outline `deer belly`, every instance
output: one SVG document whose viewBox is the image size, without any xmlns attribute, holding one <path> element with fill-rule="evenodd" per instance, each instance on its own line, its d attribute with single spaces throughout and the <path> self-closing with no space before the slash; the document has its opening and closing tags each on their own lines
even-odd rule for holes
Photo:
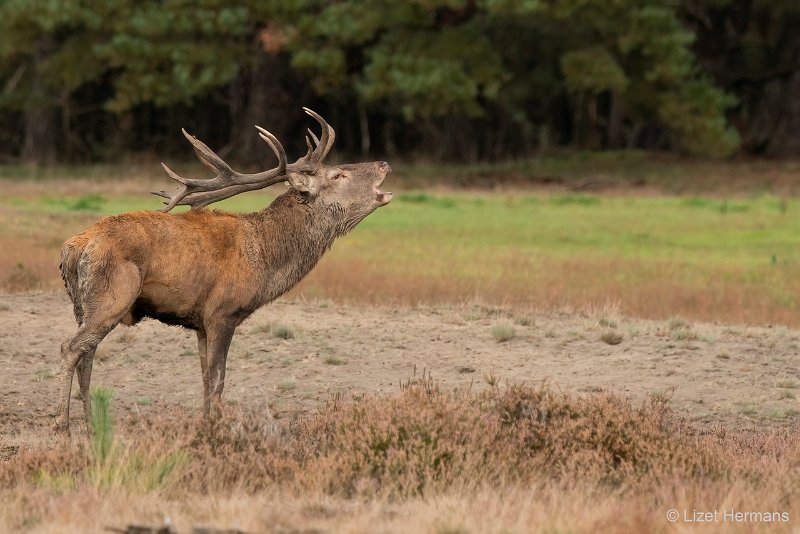
<svg viewBox="0 0 800 534">
<path fill-rule="evenodd" d="M 166 324 L 198 330 L 202 325 L 196 300 L 193 295 L 180 294 L 163 286 L 153 285 L 145 285 L 126 318 L 130 323 L 125 324 L 134 324 L 145 318 L 152 318 Z"/>
</svg>

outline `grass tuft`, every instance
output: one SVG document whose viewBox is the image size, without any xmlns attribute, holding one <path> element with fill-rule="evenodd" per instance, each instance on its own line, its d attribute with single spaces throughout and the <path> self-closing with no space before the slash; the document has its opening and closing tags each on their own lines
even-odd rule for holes
<svg viewBox="0 0 800 534">
<path fill-rule="evenodd" d="M 295 334 L 292 328 L 286 325 L 279 324 L 273 326 L 272 331 L 272 335 L 277 338 L 286 339 L 286 340 L 295 338 Z"/>
<path fill-rule="evenodd" d="M 600 340 L 610 345 L 616 345 L 620 344 L 623 340 L 623 335 L 615 330 L 607 330 L 600 335 Z"/>
<path fill-rule="evenodd" d="M 674 341 L 693 341 L 699 339 L 698 334 L 694 331 L 690 329 L 684 328 L 673 329 L 669 337 Z"/>
<path fill-rule="evenodd" d="M 115 433 L 115 427 L 111 412 L 112 391 L 101 388 L 93 388 L 91 394 L 92 416 L 92 432 L 90 444 L 90 467 L 86 475 L 94 486 L 102 490 L 125 488 L 136 491 L 151 491 L 161 489 L 189 460 L 187 453 L 181 449 L 165 451 L 156 449 L 137 449 L 129 447 L 117 440 Z"/>
<path fill-rule="evenodd" d="M 516 330 L 512 322 L 505 321 L 493 325 L 491 329 L 491 333 L 494 339 L 499 343 L 508 342 L 516 336 Z"/>
<path fill-rule="evenodd" d="M 110 456 L 114 438 L 114 426 L 111 414 L 111 402 L 113 395 L 112 391 L 102 388 L 93 388 L 90 394 L 92 411 L 91 420 L 92 433 L 91 440 L 91 449 L 93 458 L 97 464 L 102 465 L 106 464 Z"/>
</svg>

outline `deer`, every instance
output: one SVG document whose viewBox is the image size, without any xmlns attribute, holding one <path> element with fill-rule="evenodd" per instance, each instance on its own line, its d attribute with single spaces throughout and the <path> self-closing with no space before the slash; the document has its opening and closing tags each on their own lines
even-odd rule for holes
<svg viewBox="0 0 800 534">
<path fill-rule="evenodd" d="M 309 127 L 306 137 L 307 153 L 290 164 L 278 138 L 257 125 L 258 134 L 276 156 L 279 164 L 271 170 L 250 174 L 237 173 L 208 146 L 182 129 L 200 162 L 217 175 L 207 179 L 183 178 L 161 163 L 168 176 L 180 184 L 173 192 L 158 191 L 152 193 L 166 199 L 161 210 L 132 212 L 101 218 L 85 231 L 68 239 L 62 247 L 60 270 L 78 325 L 77 332 L 62 344 L 59 402 L 53 427 L 57 434 L 70 436 L 69 415 L 73 376 L 77 374 L 87 431 L 91 436 L 91 404 L 89 392 L 95 348 L 118 324 L 133 325 L 146 317 L 195 331 L 203 383 L 203 416 L 208 419 L 213 404 L 217 413 L 221 408 L 228 351 L 236 328 L 256 310 L 283 295 L 306 277 L 337 238 L 353 230 L 366 217 L 392 200 L 392 193 L 379 189 L 392 167 L 385 161 L 332 165 L 323 163 L 335 141 L 335 131 L 316 111 L 302 109 L 322 127 L 319 138 Z M 261 211 L 245 214 L 206 209 L 210 204 L 247 191 L 256 190 L 285 181 L 289 188 Z M 189 211 L 169 213 L 178 205 L 190 207 Z"/>
</svg>

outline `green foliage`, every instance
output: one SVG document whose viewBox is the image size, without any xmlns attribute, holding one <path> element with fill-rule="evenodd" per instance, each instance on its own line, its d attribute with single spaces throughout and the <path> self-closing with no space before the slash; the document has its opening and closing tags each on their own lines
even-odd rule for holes
<svg viewBox="0 0 800 534">
<path fill-rule="evenodd" d="M 561 58 L 561 64 L 566 80 L 567 86 L 573 90 L 586 90 L 597 93 L 613 89 L 619 90 L 624 89 L 627 84 L 627 78 L 622 68 L 606 49 L 601 47 L 591 47 L 584 49 L 565 53 Z"/>
<path fill-rule="evenodd" d="M 728 125 L 721 111 L 735 104 L 735 99 L 719 90 L 706 81 L 694 80 L 683 84 L 675 90 L 663 94 L 658 114 L 676 135 L 680 146 L 689 153 L 702 155 L 721 156 L 728 156 L 738 147 L 740 140 L 736 131 Z"/>
<path fill-rule="evenodd" d="M 58 110 L 65 130 L 75 124 L 82 92 L 93 87 L 91 105 L 104 113 L 125 114 L 146 103 L 162 109 L 195 103 L 226 86 L 229 90 L 215 94 L 230 102 L 232 118 L 248 95 L 230 96 L 262 57 L 284 57 L 317 93 L 351 111 L 353 102 L 373 114 L 424 123 L 424 128 L 446 134 L 446 119 L 455 117 L 493 121 L 497 136 L 517 127 L 530 138 L 532 130 L 566 129 L 559 117 L 573 115 L 572 136 L 576 145 L 618 147 L 637 144 L 636 134 L 645 125 L 666 130 L 668 146 L 693 154 L 726 156 L 739 147 L 738 134 L 728 125 L 724 113 L 738 102 L 715 85 L 699 66 L 691 49 L 696 37 L 681 20 L 678 6 L 671 0 L 478 0 L 416 0 L 402 3 L 390 0 L 275 2 L 249 1 L 231 5 L 217 0 L 111 0 L 99 3 L 89 0 L 8 0 L 0 6 L 0 109 L 29 113 L 35 109 Z M 744 62 L 763 66 L 763 47 L 744 47 Z"/>
<path fill-rule="evenodd" d="M 152 457 L 130 449 L 116 439 L 111 409 L 112 391 L 100 388 L 93 388 L 91 395 L 92 413 L 91 464 L 89 479 L 99 489 L 122 488 L 141 491 L 151 491 L 163 488 L 189 460 L 188 454 L 180 449 L 166 453 L 158 452 Z"/>
<path fill-rule="evenodd" d="M 92 456 L 97 465 L 104 465 L 108 462 L 111 452 L 114 439 L 114 425 L 110 410 L 113 395 L 111 391 L 101 388 L 93 388 L 91 394 L 92 416 L 91 423 L 92 429 L 91 444 Z"/>
</svg>

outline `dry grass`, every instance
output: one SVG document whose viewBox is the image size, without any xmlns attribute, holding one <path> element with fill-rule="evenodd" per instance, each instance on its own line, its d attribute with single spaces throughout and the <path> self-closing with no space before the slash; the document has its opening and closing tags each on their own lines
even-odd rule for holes
<svg viewBox="0 0 800 534">
<path fill-rule="evenodd" d="M 675 263 L 664 261 L 630 259 L 566 258 L 540 258 L 534 271 L 526 267 L 524 258 L 506 258 L 508 268 L 516 273 L 525 273 L 527 279 L 484 277 L 477 284 L 474 280 L 381 271 L 357 258 L 350 258 L 333 253 L 325 259 L 289 296 L 313 299 L 322 298 L 354 305 L 416 306 L 422 304 L 434 305 L 471 302 L 496 304 L 523 309 L 533 306 L 543 310 L 590 310 L 609 302 L 619 303 L 621 312 L 628 316 L 652 319 L 666 319 L 678 313 L 697 321 L 715 321 L 733 324 L 781 324 L 795 327 L 800 326 L 800 317 L 794 307 L 779 304 L 757 284 L 730 284 L 731 273 L 707 270 L 708 281 L 704 281 L 702 287 L 684 280 Z M 787 295 L 800 294 L 800 277 L 780 281 Z"/>
<path fill-rule="evenodd" d="M 80 445 L 21 449 L 0 469 L 0 495 L 8 505 L 0 513 L 0 530 L 82 531 L 136 523 L 160 524 L 167 514 L 179 528 L 202 525 L 269 532 L 282 528 L 363 531 L 388 530 L 451 532 L 543 531 L 666 532 L 670 526 L 664 516 L 668 509 L 779 511 L 798 517 L 800 505 L 794 498 L 799 484 L 800 448 L 796 430 L 735 434 L 721 430 L 700 432 L 679 421 L 660 396 L 638 405 L 606 393 L 581 396 L 520 386 L 494 387 L 480 394 L 442 391 L 435 382 L 425 378 L 406 385 L 399 393 L 347 402 L 336 399 L 316 414 L 278 423 L 255 410 L 231 409 L 225 418 L 203 423 L 177 409 L 151 418 L 130 418 L 121 425 L 127 442 L 101 466 L 114 483 L 97 484 L 96 444 L 89 448 Z M 144 467 L 173 458 L 187 458 L 154 484 L 131 483 L 118 473 L 152 472 Z M 731 525 L 750 532 L 758 524 Z"/>
<path fill-rule="evenodd" d="M 731 323 L 800 325 L 794 296 L 800 293 L 792 218 L 775 210 L 770 199 L 742 200 L 745 211 L 722 215 L 715 210 L 712 199 L 634 198 L 630 206 L 620 197 L 596 197 L 597 204 L 560 204 L 565 198 L 573 202 L 585 196 L 499 195 L 467 195 L 449 192 L 447 197 L 424 193 L 399 195 L 396 205 L 366 220 L 356 233 L 340 241 L 320 264 L 293 292 L 293 296 L 357 304 L 406 305 L 474 302 L 523 308 L 587 310 L 609 301 L 619 302 L 621 314 L 662 320 L 680 314 L 691 320 L 711 320 Z M 0 258 L 0 292 L 60 289 L 63 285 L 58 272 L 59 250 L 65 238 L 88 227 L 99 215 L 156 206 L 145 200 L 149 184 L 130 180 L 118 185 L 105 182 L 6 182 L 10 197 L 0 204 L 0 249 L 12 251 Z M 100 193 L 106 200 L 102 212 L 72 209 L 83 198 L 91 199 Z M 228 208 L 245 211 L 258 208 L 266 201 L 262 194 Z M 642 232 L 631 232 L 634 222 L 656 212 Z M 475 224 L 497 214 L 496 225 Z M 746 243 L 734 242 L 741 236 L 749 236 Z M 416 228 L 434 228 L 435 232 L 420 231 Z M 523 215 L 536 212 L 536 218 Z"/>
</svg>

